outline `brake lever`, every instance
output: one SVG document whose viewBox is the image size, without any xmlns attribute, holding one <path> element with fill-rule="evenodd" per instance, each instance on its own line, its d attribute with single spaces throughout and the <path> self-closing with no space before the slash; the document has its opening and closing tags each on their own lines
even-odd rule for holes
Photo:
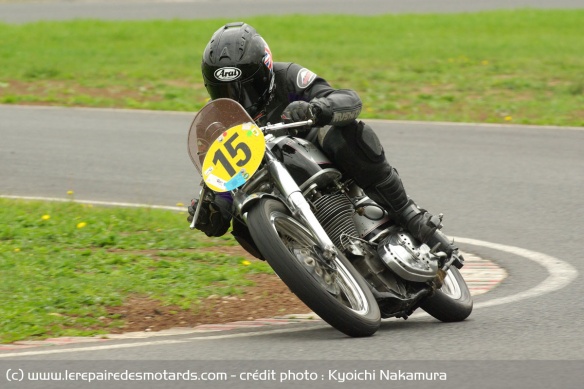
<svg viewBox="0 0 584 389">
<path fill-rule="evenodd" d="M 206 195 L 206 191 L 207 189 L 206 185 L 203 184 L 197 205 L 190 228 L 191 230 L 195 229 L 195 226 L 199 216 L 203 201 Z"/>
<path fill-rule="evenodd" d="M 446 270 L 450 268 L 452 266 L 457 267 L 455 268 L 460 269 L 463 267 L 464 263 L 464 257 L 457 251 L 459 250 L 455 250 L 451 255 L 448 261 L 449 262 L 446 262 L 442 268 L 442 269 Z"/>
</svg>

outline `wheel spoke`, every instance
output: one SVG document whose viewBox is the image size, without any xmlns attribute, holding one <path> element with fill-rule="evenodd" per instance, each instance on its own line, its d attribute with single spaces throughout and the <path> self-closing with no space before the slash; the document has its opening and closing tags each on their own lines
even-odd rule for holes
<svg viewBox="0 0 584 389">
<path fill-rule="evenodd" d="M 262 255 L 287 286 L 310 308 L 325 321 L 338 330 L 352 337 L 370 336 L 378 330 L 380 322 L 380 310 L 367 283 L 340 251 L 332 260 L 324 257 L 319 241 L 299 220 L 295 219 L 285 204 L 275 199 L 261 199 L 248 211 L 247 224 L 252 238 Z"/>
<path fill-rule="evenodd" d="M 332 295 L 344 305 L 359 313 L 367 312 L 369 308 L 367 300 L 360 289 L 357 285 L 353 277 L 336 257 L 332 262 L 326 260 L 320 256 L 317 243 L 308 230 L 301 224 L 290 216 L 280 212 L 273 212 L 271 215 L 271 224 L 278 233 L 283 243 L 293 255 L 322 286 Z"/>
</svg>

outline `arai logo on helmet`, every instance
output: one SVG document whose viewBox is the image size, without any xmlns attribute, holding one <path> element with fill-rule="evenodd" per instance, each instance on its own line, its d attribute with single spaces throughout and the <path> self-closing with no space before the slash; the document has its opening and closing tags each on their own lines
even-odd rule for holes
<svg viewBox="0 0 584 389">
<path fill-rule="evenodd" d="M 242 73 L 243 72 L 239 69 L 234 67 L 226 67 L 216 70 L 214 73 L 215 78 L 220 81 L 231 81 L 236 79 L 240 77 Z"/>
</svg>

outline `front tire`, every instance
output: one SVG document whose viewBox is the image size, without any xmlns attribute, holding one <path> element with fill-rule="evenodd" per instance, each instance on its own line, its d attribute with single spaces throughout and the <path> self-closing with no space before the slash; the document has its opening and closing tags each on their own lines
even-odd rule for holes
<svg viewBox="0 0 584 389">
<path fill-rule="evenodd" d="M 315 239 L 309 231 L 291 215 L 288 209 L 281 202 L 271 199 L 262 199 L 248 213 L 247 222 L 252 238 L 269 264 L 294 294 L 319 316 L 333 327 L 349 336 L 356 337 L 370 336 L 376 332 L 380 325 L 380 313 L 379 308 L 366 282 L 343 255 L 339 253 L 331 263 L 323 259 Z"/>
<path fill-rule="evenodd" d="M 473 307 L 473 302 L 467 285 L 462 276 L 457 268 L 451 266 L 446 275 L 442 288 L 438 290 L 434 294 L 423 302 L 420 307 L 429 314 L 440 321 L 447 322 L 452 322 L 463 321 L 471 314 Z"/>
</svg>

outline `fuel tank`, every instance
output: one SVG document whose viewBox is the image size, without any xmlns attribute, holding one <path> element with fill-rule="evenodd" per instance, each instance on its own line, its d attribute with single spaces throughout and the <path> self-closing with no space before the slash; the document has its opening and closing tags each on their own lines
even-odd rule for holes
<svg viewBox="0 0 584 389">
<path fill-rule="evenodd" d="M 276 156 L 285 166 L 302 191 L 315 183 L 319 186 L 328 184 L 341 177 L 340 171 L 334 167 L 331 161 L 312 143 L 300 138 L 282 137 L 274 140 L 271 144 L 271 150 Z"/>
</svg>

